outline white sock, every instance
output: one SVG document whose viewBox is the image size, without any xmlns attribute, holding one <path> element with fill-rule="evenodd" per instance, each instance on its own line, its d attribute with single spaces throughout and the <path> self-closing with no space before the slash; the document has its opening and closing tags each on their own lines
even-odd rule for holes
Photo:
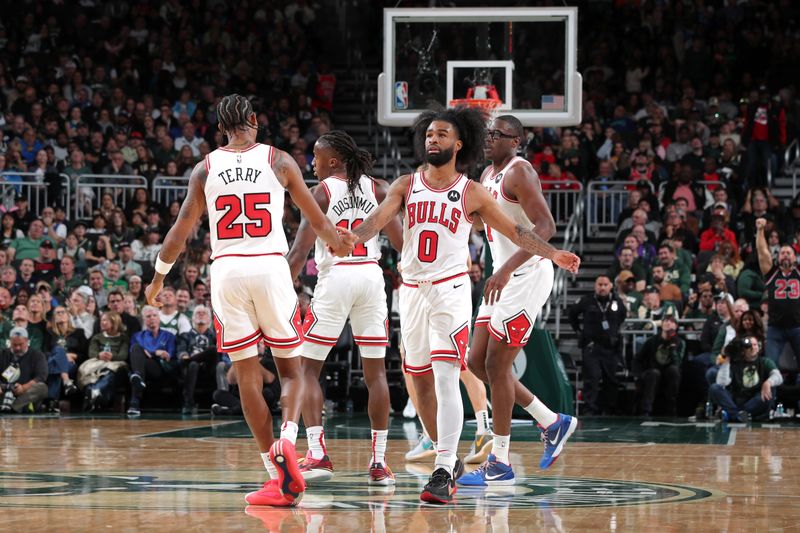
<svg viewBox="0 0 800 533">
<path fill-rule="evenodd" d="M 492 452 L 495 456 L 497 461 L 510 466 L 509 457 L 510 435 L 506 436 L 500 436 L 495 434 L 493 437 L 493 448 Z"/>
<path fill-rule="evenodd" d="M 485 434 L 490 432 L 488 410 L 480 410 L 475 413 L 475 418 L 477 422 L 477 434 L 480 435 Z"/>
<path fill-rule="evenodd" d="M 460 368 L 452 363 L 443 361 L 432 361 L 436 397 L 438 402 L 437 417 L 437 431 L 438 435 L 437 454 L 435 464 L 436 468 L 445 468 L 451 475 L 455 466 L 457 449 L 463 425 L 463 405 L 461 399 L 459 385 L 459 378 Z"/>
<path fill-rule="evenodd" d="M 306 428 L 308 447 L 312 458 L 317 459 L 321 459 L 326 453 L 326 449 L 324 441 L 324 431 L 322 426 L 314 426 Z"/>
<path fill-rule="evenodd" d="M 281 429 L 280 438 L 289 440 L 295 446 L 298 432 L 298 426 L 295 422 L 287 421 L 282 424 Z"/>
<path fill-rule="evenodd" d="M 547 428 L 557 421 L 557 414 L 552 411 L 542 402 L 536 396 L 534 399 L 529 405 L 524 408 L 542 427 Z"/>
<path fill-rule="evenodd" d="M 372 463 L 385 463 L 385 454 L 388 434 L 388 430 L 371 430 L 372 454 Z"/>
<path fill-rule="evenodd" d="M 265 452 L 260 454 L 265 467 L 268 473 L 268 477 L 271 479 L 278 479 L 278 475 L 276 467 L 272 463 L 269 456 L 269 452 Z"/>
</svg>

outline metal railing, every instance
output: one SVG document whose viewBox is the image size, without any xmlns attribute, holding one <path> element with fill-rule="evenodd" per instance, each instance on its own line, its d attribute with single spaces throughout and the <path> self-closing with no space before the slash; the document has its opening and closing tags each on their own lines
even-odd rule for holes
<svg viewBox="0 0 800 533">
<path fill-rule="evenodd" d="M 110 193 L 113 197 L 115 206 L 125 209 L 129 200 L 133 195 L 133 191 L 139 188 L 148 189 L 148 183 L 146 177 L 133 175 L 116 175 L 87 174 L 76 177 L 75 181 L 74 202 L 74 220 L 79 220 L 91 217 L 93 211 L 101 206 L 103 194 Z"/>
<path fill-rule="evenodd" d="M 151 194 L 151 198 L 153 202 L 163 207 L 167 207 L 174 201 L 182 202 L 186 195 L 188 189 L 189 177 L 181 176 L 157 176 L 153 182 Z"/>
<path fill-rule="evenodd" d="M 14 205 L 16 197 L 21 196 L 27 199 L 29 211 L 39 214 L 43 208 L 52 204 L 55 200 L 49 197 L 51 184 L 46 181 L 42 181 L 45 177 L 34 172 L 0 171 L 0 203 L 8 210 Z M 61 173 L 57 174 L 59 182 L 59 193 L 54 202 L 68 210 L 71 202 L 71 181 L 68 175 Z"/>
<path fill-rule="evenodd" d="M 543 192 L 550 209 L 552 215 L 556 223 L 560 223 L 569 222 L 578 208 L 584 189 L 583 184 L 579 182 L 570 180 L 559 180 L 557 181 L 542 181 Z"/>
<path fill-rule="evenodd" d="M 794 198 L 797 194 L 797 182 L 798 174 L 800 174 L 800 140 L 794 139 L 787 148 L 784 153 L 784 172 L 788 172 L 791 173 L 792 179 L 792 197 Z"/>
<path fill-rule="evenodd" d="M 628 187 L 634 186 L 635 182 L 627 181 L 592 181 L 588 183 L 587 191 L 585 196 L 587 221 L 587 231 L 590 235 L 594 235 L 603 227 L 616 227 L 619 215 L 627 205 L 629 192 Z"/>
<path fill-rule="evenodd" d="M 568 303 L 569 284 L 566 277 L 571 274 L 573 284 L 577 277 L 560 268 L 556 270 L 551 296 L 547 301 L 541 315 L 541 322 L 546 323 L 555 304 L 555 334 L 556 340 L 560 340 L 561 316 L 566 310 Z M 575 207 L 564 232 L 562 249 L 569 250 L 574 250 L 577 245 L 577 254 L 583 254 L 584 200 L 580 189 L 579 194 L 575 199 Z"/>
</svg>

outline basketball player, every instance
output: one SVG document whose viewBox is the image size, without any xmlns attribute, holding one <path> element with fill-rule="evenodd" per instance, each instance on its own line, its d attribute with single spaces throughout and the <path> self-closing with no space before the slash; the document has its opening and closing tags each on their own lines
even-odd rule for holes
<svg viewBox="0 0 800 533">
<path fill-rule="evenodd" d="M 468 241 L 474 214 L 479 215 L 483 221 L 530 253 L 540 255 L 573 272 L 577 271 L 581 260 L 571 252 L 556 250 L 526 227 L 509 219 L 485 188 L 474 184 L 463 172 L 480 159 L 487 130 L 485 113 L 479 108 L 459 108 L 423 112 L 414 124 L 415 146 L 428 165 L 428 170 L 400 177 L 391 186 L 385 201 L 359 226 L 353 230 L 358 242 L 368 241 L 404 208 L 402 267 L 404 282 L 400 290 L 401 333 L 406 347 L 405 368 L 415 381 L 421 418 L 432 439 L 437 442 L 436 467 L 421 495 L 423 502 L 442 503 L 451 502 L 456 490 L 453 474 L 457 447 L 463 421 L 463 409 L 458 388 L 459 372 L 465 368 L 471 310 L 471 286 L 467 277 Z"/>
<path fill-rule="evenodd" d="M 252 505 L 294 506 L 306 488 L 296 460 L 295 444 L 302 401 L 302 373 L 299 356 L 302 338 L 298 302 L 284 255 L 288 249 L 281 222 L 284 211 L 284 192 L 288 192 L 316 232 L 338 253 L 346 256 L 352 249 L 352 235 L 340 236 L 331 222 L 320 210 L 304 183 L 299 169 L 293 159 L 284 152 L 256 142 L 257 124 L 251 103 L 244 97 L 234 94 L 222 98 L 217 107 L 218 126 L 230 143 L 214 151 L 195 167 L 191 175 L 187 194 L 177 220 L 166 236 L 155 266 L 156 273 L 146 292 L 148 303 L 155 305 L 165 277 L 184 247 L 191 230 L 207 208 L 211 235 L 212 258 L 211 273 L 212 282 L 211 296 L 218 341 L 223 351 L 229 354 L 237 373 L 245 418 L 258 444 L 263 462 L 271 478 L 261 490 L 248 494 L 245 500 Z M 262 380 L 256 345 L 262 338 L 271 349 L 281 379 L 283 419 L 279 441 L 273 441 L 271 416 L 262 395 Z"/>
<path fill-rule="evenodd" d="M 370 417 L 372 454 L 369 466 L 369 485 L 393 485 L 396 478 L 385 462 L 389 415 L 389 393 L 385 370 L 385 353 L 388 342 L 388 316 L 383 272 L 378 263 L 381 254 L 377 236 L 355 247 L 349 256 L 341 258 L 330 253 L 324 241 L 316 236 L 307 221 L 303 218 L 288 258 L 292 279 L 299 274 L 311 248 L 315 247 L 315 260 L 319 273 L 313 299 L 303 325 L 305 341 L 301 351 L 305 393 L 303 410 L 309 449 L 299 468 L 307 481 L 327 480 L 333 477 L 333 466 L 326 452 L 321 416 L 324 398 L 319 382 L 319 376 L 331 347 L 335 345 L 349 315 L 355 341 L 361 354 L 365 381 L 369 392 L 368 411 Z M 347 229 L 356 227 L 385 199 L 388 183 L 365 175 L 372 169 L 372 155 L 367 151 L 359 148 L 351 137 L 343 131 L 332 131 L 321 136 L 314 146 L 313 170 L 321 182 L 311 191 L 317 204 L 335 226 Z M 402 230 L 399 219 L 395 218 L 384 228 L 393 246 L 399 250 L 402 246 Z"/>
<path fill-rule="evenodd" d="M 490 386 L 493 404 L 493 438 L 492 453 L 481 467 L 459 479 L 460 486 L 512 485 L 516 481 L 509 460 L 509 450 L 512 413 L 515 400 L 528 411 L 544 430 L 545 451 L 540 463 L 540 468 L 548 468 L 558 457 L 566 441 L 576 428 L 578 419 L 562 414 L 555 414 L 518 381 L 512 371 L 513 362 L 530 337 L 536 317 L 549 296 L 553 286 L 553 266 L 550 260 L 523 250 L 488 224 L 485 229 L 495 271 L 484 287 L 484 298 L 477 315 L 468 364 L 471 371 Z M 485 154 L 492 163 L 482 172 L 481 183 L 495 199 L 504 213 L 516 223 L 533 231 L 544 240 L 549 240 L 555 233 L 555 223 L 542 192 L 537 174 L 530 163 L 516 154 L 524 134 L 522 123 L 513 115 L 502 115 L 493 120 L 488 133 Z"/>
</svg>

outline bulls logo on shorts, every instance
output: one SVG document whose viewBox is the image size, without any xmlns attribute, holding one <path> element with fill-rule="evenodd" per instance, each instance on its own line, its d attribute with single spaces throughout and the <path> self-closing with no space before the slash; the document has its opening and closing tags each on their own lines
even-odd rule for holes
<svg viewBox="0 0 800 533">
<path fill-rule="evenodd" d="M 454 202 L 458 202 L 461 198 L 461 194 L 457 191 L 453 190 L 451 190 L 448 194 L 447 196 L 450 201 Z"/>
</svg>

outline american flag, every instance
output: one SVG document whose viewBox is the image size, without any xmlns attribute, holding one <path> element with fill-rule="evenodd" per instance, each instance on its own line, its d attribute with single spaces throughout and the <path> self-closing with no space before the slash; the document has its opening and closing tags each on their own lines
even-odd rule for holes
<svg viewBox="0 0 800 533">
<path fill-rule="evenodd" d="M 541 95 L 541 110 L 557 110 L 562 111 L 564 108 L 564 96 L 554 95 Z"/>
</svg>

